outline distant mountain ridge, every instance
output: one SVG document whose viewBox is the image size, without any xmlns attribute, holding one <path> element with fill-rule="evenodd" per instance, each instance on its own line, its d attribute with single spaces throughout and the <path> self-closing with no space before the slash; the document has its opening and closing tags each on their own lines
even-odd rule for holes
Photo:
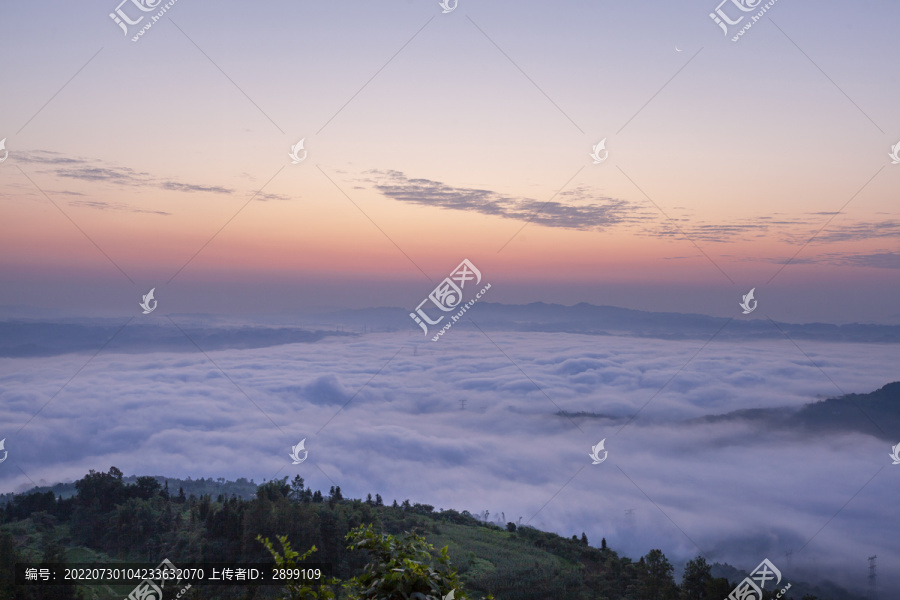
<svg viewBox="0 0 900 600">
<path fill-rule="evenodd" d="M 132 325 L 101 323 L 66 323 L 22 321 L 0 321 L 0 357 L 29 357 L 50 356 L 73 352 L 94 352 L 102 347 L 109 352 L 137 353 L 148 352 L 196 352 L 198 346 L 205 351 L 260 348 L 286 344 L 316 342 L 328 336 L 348 335 L 337 331 L 321 331 L 292 327 L 200 327 L 196 325 L 179 329 L 170 325 Z"/>
<path fill-rule="evenodd" d="M 687 313 L 652 312 L 611 306 L 603 306 L 581 303 L 570 306 L 538 302 L 519 305 L 479 302 L 467 311 L 466 317 L 475 321 L 482 330 L 609 335 L 624 335 L 668 339 L 681 339 L 708 338 L 722 328 L 717 339 L 783 339 L 785 334 L 800 339 L 828 341 L 883 343 L 900 343 L 900 326 L 863 324 L 838 325 L 822 323 L 795 324 L 779 323 L 775 325 L 767 319 L 746 317 L 736 314 L 734 319 Z M 324 324 L 340 324 L 357 330 L 380 331 L 393 331 L 411 329 L 422 335 L 421 329 L 413 322 L 407 309 L 376 308 L 341 311 L 311 318 L 310 322 Z M 465 319 L 454 325 L 455 329 L 476 329 Z"/>
<path fill-rule="evenodd" d="M 242 478 L 232 481 L 223 478 L 215 479 L 211 478 L 183 479 L 161 476 L 152 476 L 161 486 L 168 485 L 171 494 L 177 494 L 180 489 L 188 496 L 192 495 L 199 497 L 206 494 L 216 497 L 221 494 L 228 498 L 232 496 L 247 500 L 254 498 L 259 485 L 253 481 Z M 28 494 L 52 492 L 58 498 L 67 499 L 76 495 L 77 491 L 74 482 L 69 483 L 57 483 L 51 486 L 35 486 L 22 493 Z M 0 508 L 11 501 L 18 493 L 0 494 Z M 138 476 L 132 475 L 122 477 L 123 484 L 131 485 L 137 481 Z"/>
<path fill-rule="evenodd" d="M 327 337 L 370 333 L 403 332 L 426 339 L 418 325 L 410 317 L 409 309 L 382 307 L 341 311 L 302 317 L 303 327 L 271 325 L 272 318 L 263 319 L 267 325 L 224 325 L 218 318 L 204 315 L 176 315 L 176 321 L 189 320 L 190 326 L 152 323 L 129 324 L 123 328 L 127 320 L 99 319 L 34 320 L 12 319 L 0 322 L 0 357 L 50 356 L 64 353 L 95 351 L 108 342 L 107 351 L 132 353 L 161 351 L 194 352 L 199 345 L 204 351 L 259 348 L 294 343 L 315 343 Z M 482 330 L 595 335 L 616 335 L 673 340 L 707 339 L 747 341 L 790 338 L 800 340 L 891 344 L 900 342 L 900 326 L 894 325 L 808 323 L 804 324 L 775 323 L 763 318 L 724 318 L 697 314 L 652 312 L 582 303 L 571 306 L 538 302 L 522 305 L 477 302 L 453 329 L 477 331 L 471 320 Z"/>
</svg>

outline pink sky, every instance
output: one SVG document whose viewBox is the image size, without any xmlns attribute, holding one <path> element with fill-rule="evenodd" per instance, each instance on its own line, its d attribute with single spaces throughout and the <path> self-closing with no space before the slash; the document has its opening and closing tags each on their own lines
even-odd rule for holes
<svg viewBox="0 0 900 600">
<path fill-rule="evenodd" d="M 294 286 L 312 278 L 336 308 L 353 285 L 366 297 L 401 306 L 413 302 L 396 282 L 427 284 L 467 256 L 507 287 L 506 302 L 545 299 L 523 291 L 547 286 L 545 298 L 567 303 L 613 299 L 628 306 L 651 306 L 670 292 L 679 311 L 703 305 L 709 296 L 777 284 L 792 287 L 792 300 L 808 307 L 814 294 L 846 295 L 848 285 L 863 293 L 858 307 L 846 301 L 816 318 L 891 320 L 898 314 L 880 294 L 897 294 L 900 222 L 896 201 L 900 170 L 887 156 L 900 134 L 895 108 L 900 82 L 881 68 L 886 18 L 874 22 L 856 11 L 830 8 L 815 14 L 782 3 L 768 15 L 780 28 L 761 22 L 738 45 L 724 39 L 702 9 L 614 7 L 567 8 L 519 4 L 512 21 L 502 7 L 466 7 L 437 19 L 433 7 L 361 7 L 358 13 L 338 16 L 324 6 L 279 8 L 296 31 L 274 35 L 266 11 L 215 12 L 180 2 L 169 16 L 183 30 L 162 22 L 135 45 L 101 15 L 72 7 L 33 19 L 29 8 L 15 7 L 0 32 L 24 57 L 11 63 L 0 132 L 11 155 L 0 167 L 0 278 L 0 306 L 58 296 L 63 307 L 84 294 L 71 286 L 105 287 L 123 271 L 142 289 L 161 285 L 186 264 L 176 280 L 185 290 L 212 282 L 236 290 L 249 285 Z M 287 152 L 302 137 L 309 155 L 302 164 L 292 165 Z M 590 147 L 605 138 L 609 159 L 592 165 Z M 293 306 L 320 305 L 314 294 L 297 298 Z M 240 30 L 245 43 L 232 45 L 227 32 Z M 785 259 L 797 260 L 770 282 Z M 260 311 L 272 303 L 261 293 Z M 836 22 L 844 24 L 835 47 Z"/>
</svg>

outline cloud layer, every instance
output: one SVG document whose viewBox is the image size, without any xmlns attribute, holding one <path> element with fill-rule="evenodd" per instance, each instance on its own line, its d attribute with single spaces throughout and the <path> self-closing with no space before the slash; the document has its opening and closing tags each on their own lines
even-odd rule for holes
<svg viewBox="0 0 900 600">
<path fill-rule="evenodd" d="M 319 489 L 338 483 L 351 497 L 374 493 L 476 512 L 484 510 L 569 535 L 584 530 L 595 545 L 603 535 L 614 546 L 635 557 L 656 546 L 680 562 L 702 551 L 707 557 L 749 567 L 793 549 L 794 577 L 810 577 L 817 566 L 836 570 L 851 585 L 862 572 L 853 561 L 878 552 L 885 571 L 900 572 L 900 545 L 885 525 L 893 519 L 894 477 L 885 443 L 855 432 L 823 439 L 797 432 L 770 431 L 746 422 L 685 423 L 690 418 L 748 408 L 794 406 L 845 392 L 868 392 L 897 377 L 897 350 L 886 346 L 803 343 L 803 350 L 819 367 L 789 342 L 720 343 L 648 341 L 629 338 L 494 332 L 489 336 L 457 330 L 436 344 L 398 333 L 258 349 L 186 354 L 99 355 L 84 366 L 91 354 L 0 361 L 0 421 L 11 459 L 0 467 L 0 488 L 6 493 L 27 484 L 79 478 L 89 469 L 115 465 L 130 474 L 272 478 L 299 473 Z M 587 452 L 603 438 L 610 457 L 603 465 L 591 465 Z M 303 437 L 311 458 L 293 467 L 287 453 Z M 609 418 L 567 418 L 559 411 L 599 413 Z M 623 427 L 640 408 L 639 418 Z"/>
</svg>

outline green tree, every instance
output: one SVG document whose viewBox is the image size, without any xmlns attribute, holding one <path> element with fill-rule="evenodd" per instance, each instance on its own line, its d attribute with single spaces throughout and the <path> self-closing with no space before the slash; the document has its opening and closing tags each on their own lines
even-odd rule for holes
<svg viewBox="0 0 900 600">
<path fill-rule="evenodd" d="M 343 500 L 342 492 L 341 491 L 340 486 L 331 486 L 329 492 L 328 500 L 329 506 L 333 507 L 335 503 Z"/>
<path fill-rule="evenodd" d="M 77 591 L 75 586 L 71 584 L 61 584 L 39 588 L 39 600 L 79 600 L 83 597 Z M 63 564 L 66 562 L 65 548 L 55 539 L 51 539 L 46 545 L 41 560 L 42 563 Z"/>
<path fill-rule="evenodd" d="M 292 487 L 287 483 L 288 477 L 286 476 L 281 479 L 274 479 L 265 483 L 257 488 L 256 494 L 258 499 L 266 499 L 273 502 L 290 497 Z"/>
<path fill-rule="evenodd" d="M 77 532 L 80 540 L 90 547 L 97 547 L 102 546 L 108 534 L 107 520 L 108 516 L 118 505 L 124 501 L 126 494 L 125 487 L 122 481 L 122 472 L 115 467 L 111 467 L 108 473 L 97 472 L 91 469 L 88 475 L 75 483 L 77 494 L 75 509 L 73 515 L 73 530 Z"/>
<path fill-rule="evenodd" d="M 707 562 L 704 557 L 698 556 L 686 564 L 683 574 L 681 589 L 681 598 L 685 600 L 705 600 L 710 597 L 707 594 L 707 588 L 708 584 L 711 579 L 711 567 Z"/>
<path fill-rule="evenodd" d="M 345 538 L 350 544 L 347 549 L 368 551 L 370 559 L 359 576 L 352 578 L 343 584 L 350 600 L 440 600 L 452 592 L 455 600 L 469 600 L 451 560 L 446 546 L 433 556 L 434 547 L 426 542 L 425 538 L 413 533 L 406 533 L 396 536 L 376 533 L 371 524 L 358 527 L 350 531 Z M 296 568 L 317 550 L 315 546 L 302 555 L 292 549 L 286 535 L 277 538 L 283 549 L 280 553 L 268 539 L 258 535 L 257 540 L 264 544 L 279 568 L 288 569 Z M 341 582 L 333 577 L 323 585 L 315 587 L 299 583 L 286 586 L 284 600 L 332 600 L 335 596 L 334 587 Z M 492 600 L 492 596 L 488 596 L 486 600 Z"/>
<path fill-rule="evenodd" d="M 726 598 L 732 591 L 733 587 L 727 578 L 721 577 L 723 578 L 712 578 L 707 582 L 706 593 L 707 598 L 715 599 L 722 598 Z"/>
<path fill-rule="evenodd" d="M 304 479 L 300 475 L 296 475 L 291 484 L 291 494 L 294 500 L 299 502 L 303 501 L 304 495 Z"/>
<path fill-rule="evenodd" d="M 131 495 L 141 499 L 148 500 L 162 492 L 162 487 L 155 478 L 148 476 L 141 476 L 143 477 L 138 477 L 134 485 L 127 488 Z"/>
<path fill-rule="evenodd" d="M 13 598 L 15 590 L 14 583 L 14 567 L 16 562 L 26 560 L 18 553 L 15 538 L 10 534 L 4 531 L 0 530 L 0 598 Z"/>
<path fill-rule="evenodd" d="M 677 597 L 677 588 L 673 576 L 674 568 L 660 549 L 653 549 L 641 560 L 643 564 L 639 579 L 641 592 L 645 596 L 654 600 L 670 600 Z"/>
<path fill-rule="evenodd" d="M 286 535 L 277 538 L 281 545 L 283 554 L 278 552 L 268 538 L 257 536 L 257 540 L 263 543 L 274 559 L 279 569 L 294 569 L 299 567 L 300 563 L 317 551 L 316 546 L 312 546 L 307 552 L 302 555 L 292 549 Z M 322 585 L 313 586 L 301 583 L 290 584 L 285 587 L 286 596 L 282 600 L 331 600 L 336 596 L 332 588 L 340 582 L 333 578 Z"/>
<path fill-rule="evenodd" d="M 122 481 L 123 473 L 113 465 L 107 473 L 97 472 L 92 469 L 84 478 L 76 482 L 75 486 L 77 491 L 79 507 L 96 505 L 102 512 L 108 512 L 123 500 L 125 495 L 125 487 Z"/>
<path fill-rule="evenodd" d="M 431 552 L 435 549 L 424 538 L 414 533 L 405 533 L 397 537 L 387 534 L 376 533 L 371 524 L 352 529 L 345 538 L 351 542 L 349 549 L 367 550 L 371 557 L 362 574 L 350 580 L 347 587 L 350 592 L 350 598 L 362 600 L 440 600 L 453 591 L 455 600 L 468 600 L 456 570 L 451 563 L 446 545 L 433 559 Z"/>
</svg>

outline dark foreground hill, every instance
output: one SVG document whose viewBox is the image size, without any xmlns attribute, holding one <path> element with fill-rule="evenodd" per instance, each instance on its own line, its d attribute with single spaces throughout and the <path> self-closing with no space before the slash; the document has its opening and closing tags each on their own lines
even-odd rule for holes
<svg viewBox="0 0 900 600">
<path fill-rule="evenodd" d="M 0 511 L 0 600 L 100 599 L 125 599 L 131 589 L 84 585 L 78 589 L 46 588 L 42 596 L 15 588 L 10 578 L 16 561 L 116 562 L 123 561 L 159 563 L 165 557 L 174 563 L 225 562 L 271 562 L 270 554 L 256 538 L 286 535 L 295 549 L 304 552 L 313 546 L 318 549 L 311 560 L 332 564 L 336 576 L 343 580 L 360 574 L 370 557 L 366 551 L 348 549 L 345 537 L 350 530 L 369 523 L 382 533 L 418 532 L 437 548 L 445 546 L 471 599 L 491 594 L 499 600 L 581 599 L 586 600 L 674 600 L 683 598 L 722 600 L 745 574 L 729 565 L 709 565 L 701 556 L 687 564 L 682 581 L 662 551 L 651 549 L 636 561 L 618 554 L 603 541 L 591 546 L 584 535 L 568 538 L 511 523 L 502 526 L 482 521 L 465 511 L 443 510 L 436 512 L 433 506 L 404 502 L 385 506 L 380 495 L 362 500 L 344 499 L 338 486 L 326 495 L 306 488 L 302 478 L 275 480 L 256 487 L 255 497 L 248 500 L 234 495 L 188 494 L 152 477 L 125 478 L 114 466 L 108 473 L 92 472 L 74 484 L 76 494 L 64 499 L 47 490 L 13 496 Z M 276 587 L 194 587 L 179 600 L 285 598 Z M 785 600 L 860 600 L 834 585 L 819 590 L 794 580 Z M 235 487 L 219 479 L 221 489 L 245 489 L 246 481 Z M 355 598 L 339 587 L 338 598 Z M 201 480 L 200 489 L 213 481 Z"/>
</svg>

